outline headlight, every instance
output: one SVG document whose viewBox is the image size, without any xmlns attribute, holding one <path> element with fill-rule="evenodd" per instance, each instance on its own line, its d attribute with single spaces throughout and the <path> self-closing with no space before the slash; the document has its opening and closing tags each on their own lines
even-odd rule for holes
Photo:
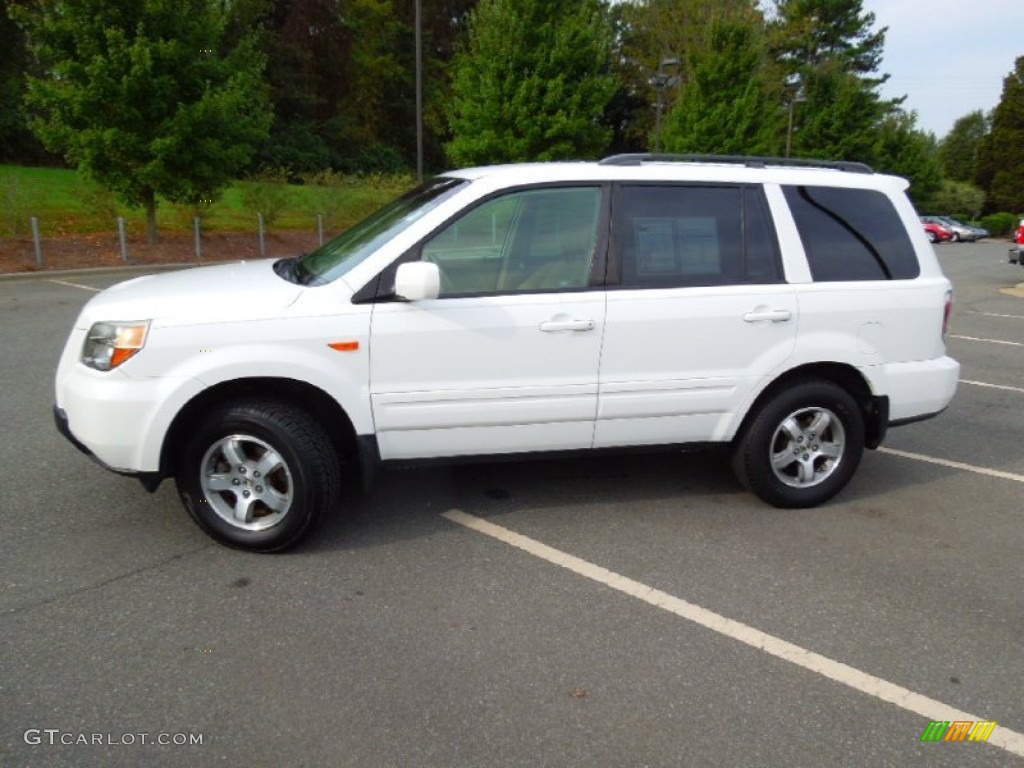
<svg viewBox="0 0 1024 768">
<path fill-rule="evenodd" d="M 82 351 L 81 362 L 87 366 L 102 371 L 108 371 L 120 365 L 139 351 L 144 346 L 148 332 L 150 320 L 126 322 L 96 322 L 89 330 Z"/>
</svg>

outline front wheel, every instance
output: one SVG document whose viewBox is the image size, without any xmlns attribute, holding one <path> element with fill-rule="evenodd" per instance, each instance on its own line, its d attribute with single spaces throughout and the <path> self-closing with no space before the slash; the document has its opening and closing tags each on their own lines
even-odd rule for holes
<svg viewBox="0 0 1024 768">
<path fill-rule="evenodd" d="M 734 444 L 733 468 L 741 483 L 770 505 L 785 508 L 812 507 L 827 501 L 844 488 L 855 472 L 863 452 L 865 427 L 862 413 L 848 392 L 828 380 L 804 379 L 789 385 L 766 402 Z"/>
<path fill-rule="evenodd" d="M 269 400 L 252 400 L 220 407 L 210 413 L 186 447 L 178 465 L 177 482 L 179 494 L 188 512 L 207 534 L 232 547 L 259 552 L 279 551 L 294 545 L 311 530 L 326 508 L 335 505 L 342 478 L 337 454 L 322 427 L 302 410 L 286 403 Z"/>
</svg>

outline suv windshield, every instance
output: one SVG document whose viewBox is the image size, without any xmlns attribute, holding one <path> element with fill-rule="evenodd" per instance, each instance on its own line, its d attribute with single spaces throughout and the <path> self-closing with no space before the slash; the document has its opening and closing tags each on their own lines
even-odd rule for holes
<svg viewBox="0 0 1024 768">
<path fill-rule="evenodd" d="M 390 240 L 449 197 L 467 181 L 461 179 L 440 177 L 429 181 L 400 197 L 307 255 L 300 257 L 296 263 L 294 273 L 295 281 L 303 285 L 324 285 L 345 274 Z"/>
</svg>

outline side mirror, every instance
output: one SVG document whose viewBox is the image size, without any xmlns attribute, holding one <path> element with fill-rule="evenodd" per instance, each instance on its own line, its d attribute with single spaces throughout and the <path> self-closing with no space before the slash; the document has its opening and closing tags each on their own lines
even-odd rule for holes
<svg viewBox="0 0 1024 768">
<path fill-rule="evenodd" d="M 437 263 L 419 261 L 403 263 L 397 267 L 395 278 L 395 297 L 407 301 L 416 301 L 438 298 L 440 291 L 440 271 Z"/>
</svg>

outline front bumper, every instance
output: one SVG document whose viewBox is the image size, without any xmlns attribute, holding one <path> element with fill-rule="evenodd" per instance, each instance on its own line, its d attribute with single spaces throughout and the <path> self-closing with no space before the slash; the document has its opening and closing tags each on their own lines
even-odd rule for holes
<svg viewBox="0 0 1024 768">
<path fill-rule="evenodd" d="M 55 404 L 53 410 L 56 430 L 69 441 L 72 445 L 99 465 L 117 474 L 138 479 L 149 492 L 154 492 L 159 486 L 163 478 L 162 474 L 158 472 L 138 472 L 120 469 L 112 467 L 104 462 L 76 437 L 71 430 L 66 412 Z"/>
</svg>

